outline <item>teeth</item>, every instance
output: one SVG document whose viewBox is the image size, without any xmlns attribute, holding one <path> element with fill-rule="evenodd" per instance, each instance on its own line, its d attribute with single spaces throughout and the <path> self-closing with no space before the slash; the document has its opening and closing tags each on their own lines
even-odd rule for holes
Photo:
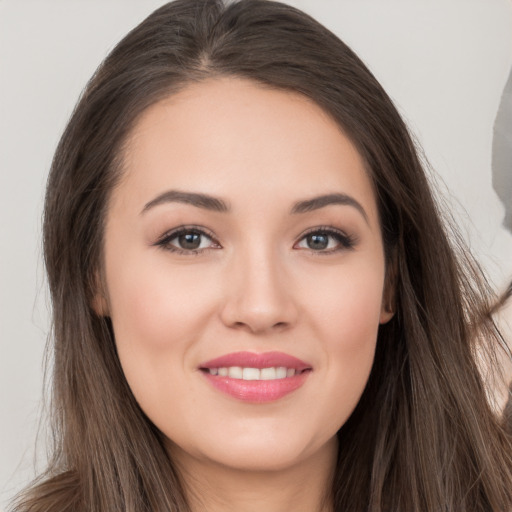
<svg viewBox="0 0 512 512">
<path fill-rule="evenodd" d="M 261 375 L 261 380 L 275 380 L 276 378 L 276 369 L 272 367 L 270 368 L 265 368 L 261 369 L 260 373 Z"/>
<path fill-rule="evenodd" d="M 272 367 L 259 369 L 255 368 L 229 367 L 222 367 L 218 368 L 209 368 L 208 371 L 211 375 L 217 375 L 223 377 L 228 377 L 236 379 L 249 380 L 271 380 L 282 379 L 292 377 L 296 374 L 296 370 L 293 368 L 279 367 Z"/>
<path fill-rule="evenodd" d="M 231 378 L 238 379 L 242 379 L 243 377 L 243 371 L 241 367 L 229 367 L 228 370 L 228 376 Z"/>
<path fill-rule="evenodd" d="M 276 378 L 279 379 L 286 378 L 287 373 L 287 369 L 284 367 L 278 367 L 276 370 Z"/>
<path fill-rule="evenodd" d="M 244 368 L 242 372 L 242 376 L 243 380 L 260 380 L 260 373 L 261 373 L 259 369 L 251 368 Z"/>
</svg>

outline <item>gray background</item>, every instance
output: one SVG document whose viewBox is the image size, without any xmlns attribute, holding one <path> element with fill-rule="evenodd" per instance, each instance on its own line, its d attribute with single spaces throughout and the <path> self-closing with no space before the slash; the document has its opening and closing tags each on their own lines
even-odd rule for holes
<svg viewBox="0 0 512 512">
<path fill-rule="evenodd" d="M 41 254 L 41 212 L 45 181 L 54 148 L 83 86 L 108 51 L 130 29 L 164 1 L 157 0 L 0 0 L 0 435 L 0 510 L 14 493 L 34 475 L 35 468 L 44 464 L 44 434 L 39 444 L 38 464 L 34 461 L 36 431 L 42 414 L 43 351 L 48 331 L 48 304 Z M 512 276 L 512 237 L 502 225 L 506 210 L 492 186 L 493 127 L 512 62 L 512 2 L 506 0 L 299 0 L 293 2 L 333 30 L 361 56 L 390 94 L 423 147 L 437 175 L 435 179 L 468 242 L 496 285 L 501 289 Z M 510 112 L 503 107 L 499 117 L 498 157 L 494 157 L 495 184 L 500 191 L 511 190 L 510 164 Z M 511 201 L 507 193 L 502 193 L 502 201 Z"/>
</svg>

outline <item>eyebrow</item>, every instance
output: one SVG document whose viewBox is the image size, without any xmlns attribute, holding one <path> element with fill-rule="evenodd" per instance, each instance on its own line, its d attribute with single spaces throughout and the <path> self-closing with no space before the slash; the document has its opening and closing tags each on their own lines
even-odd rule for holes
<svg viewBox="0 0 512 512">
<path fill-rule="evenodd" d="M 145 204 L 141 214 L 159 205 L 173 202 L 192 205 L 199 208 L 222 213 L 226 213 L 230 211 L 228 203 L 221 199 L 207 194 L 174 190 L 169 190 L 157 196 L 157 197 Z M 368 217 L 366 212 L 360 203 L 355 199 L 348 195 L 340 193 L 331 193 L 296 202 L 291 209 L 291 214 L 301 214 L 317 210 L 330 205 L 338 205 L 351 206 L 358 210 L 368 224 Z"/>
<path fill-rule="evenodd" d="M 363 217 L 367 223 L 369 223 L 368 216 L 362 205 L 354 198 L 348 195 L 340 193 L 333 193 L 315 197 L 313 198 L 295 203 L 291 211 L 292 214 L 301 214 L 316 210 L 331 205 L 341 205 L 354 207 Z"/>
<path fill-rule="evenodd" d="M 161 204 L 175 202 L 185 204 L 189 204 L 196 207 L 212 211 L 224 213 L 229 211 L 229 207 L 227 203 L 221 199 L 205 194 L 200 193 L 186 192 L 174 190 L 170 190 L 163 193 L 147 203 L 144 207 L 141 213 L 144 213 L 154 207 Z"/>
</svg>

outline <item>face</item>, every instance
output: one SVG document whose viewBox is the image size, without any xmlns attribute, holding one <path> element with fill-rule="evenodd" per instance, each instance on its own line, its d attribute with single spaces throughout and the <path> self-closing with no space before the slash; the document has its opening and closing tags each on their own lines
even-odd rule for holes
<svg viewBox="0 0 512 512">
<path fill-rule="evenodd" d="M 219 78 L 192 85 L 148 109 L 134 127 L 125 156 L 123 178 L 111 196 L 105 229 L 104 288 L 94 301 L 98 313 L 111 316 L 121 364 L 131 389 L 144 412 L 169 440 L 169 449 L 181 457 L 242 469 L 274 469 L 290 467 L 334 446 L 335 436 L 355 407 L 367 382 L 374 356 L 378 326 L 392 315 L 383 308 L 385 266 L 375 197 L 361 157 L 336 123 L 311 101 L 295 93 L 272 90 L 242 79 Z"/>
</svg>

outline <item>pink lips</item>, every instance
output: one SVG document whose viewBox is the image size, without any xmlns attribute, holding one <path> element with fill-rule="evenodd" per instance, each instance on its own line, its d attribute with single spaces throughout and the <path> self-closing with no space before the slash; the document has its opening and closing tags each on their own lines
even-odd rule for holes
<svg viewBox="0 0 512 512">
<path fill-rule="evenodd" d="M 275 401 L 294 391 L 303 385 L 312 369 L 311 365 L 297 358 L 284 353 L 278 352 L 255 353 L 251 352 L 236 352 L 219 357 L 201 364 L 199 368 L 203 370 L 203 374 L 217 390 L 243 401 L 259 403 Z M 231 367 L 254 368 L 258 369 L 274 367 L 295 368 L 295 375 L 281 379 L 267 380 L 246 380 L 210 374 L 208 370 L 214 368 L 228 368 Z"/>
</svg>

